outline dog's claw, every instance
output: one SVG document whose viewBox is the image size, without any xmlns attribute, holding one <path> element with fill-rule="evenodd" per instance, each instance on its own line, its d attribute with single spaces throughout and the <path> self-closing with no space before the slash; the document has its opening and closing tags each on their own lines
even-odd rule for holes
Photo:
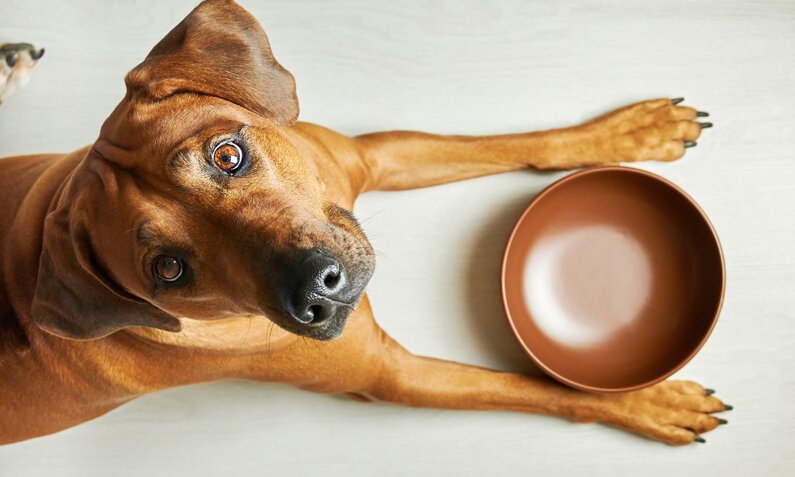
<svg viewBox="0 0 795 477">
<path fill-rule="evenodd" d="M 705 390 L 705 394 L 709 396 L 715 393 L 715 390 L 710 388 L 706 388 Z"/>
<path fill-rule="evenodd" d="M 728 404 L 725 404 L 724 407 L 724 411 L 729 411 L 733 410 L 733 406 Z"/>
<path fill-rule="evenodd" d="M 675 98 L 671 100 L 672 105 L 676 105 L 684 101 L 684 98 L 682 97 L 678 97 L 680 98 Z"/>
<path fill-rule="evenodd" d="M 717 419 L 718 425 L 723 425 L 728 424 L 728 421 L 725 419 L 719 418 Z"/>
<path fill-rule="evenodd" d="M 684 147 L 687 148 L 695 147 L 697 144 L 697 142 L 695 141 L 685 141 L 684 143 Z"/>
<path fill-rule="evenodd" d="M 706 443 L 706 440 L 700 436 L 696 436 L 694 439 L 695 442 L 704 443 Z"/>
<path fill-rule="evenodd" d="M 696 113 L 697 118 L 698 117 L 708 117 L 709 115 L 709 113 L 708 112 L 698 111 Z"/>
<path fill-rule="evenodd" d="M 710 128 L 713 127 L 713 123 L 709 122 L 705 122 L 703 123 L 699 123 L 702 129 Z"/>
</svg>

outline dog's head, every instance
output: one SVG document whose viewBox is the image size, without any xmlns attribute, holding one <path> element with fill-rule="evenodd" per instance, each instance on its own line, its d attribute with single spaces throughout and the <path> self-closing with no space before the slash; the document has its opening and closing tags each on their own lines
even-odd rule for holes
<svg viewBox="0 0 795 477">
<path fill-rule="evenodd" d="M 32 313 L 37 325 L 55 334 L 74 339 L 98 338 L 128 326 L 147 326 L 177 332 L 181 317 L 204 320 L 236 316 L 266 317 L 290 332 L 318 339 L 332 339 L 340 334 L 375 267 L 372 249 L 352 214 L 325 197 L 323 179 L 291 126 L 299 113 L 293 77 L 274 59 L 266 35 L 254 18 L 232 1 L 210 0 L 197 7 L 150 52 L 146 59 L 126 76 L 127 94 L 101 128 L 101 135 L 72 175 L 45 222 L 44 243 Z"/>
</svg>

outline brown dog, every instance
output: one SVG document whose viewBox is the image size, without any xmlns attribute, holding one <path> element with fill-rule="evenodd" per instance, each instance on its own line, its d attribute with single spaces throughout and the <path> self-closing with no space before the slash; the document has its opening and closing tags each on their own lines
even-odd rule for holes
<svg viewBox="0 0 795 477">
<path fill-rule="evenodd" d="M 304 389 L 413 406 L 459 409 L 503 409 L 555 415 L 582 422 L 601 422 L 671 444 L 688 444 L 723 421 L 709 414 L 729 408 L 694 382 L 670 381 L 636 392 L 605 395 L 581 393 L 546 379 L 500 372 L 412 355 L 379 329 L 363 291 L 374 269 L 373 250 L 349 210 L 364 191 L 410 189 L 523 168 L 556 169 L 644 160 L 675 161 L 701 132 L 697 111 L 667 99 L 639 102 L 580 126 L 543 132 L 483 137 L 442 136 L 413 132 L 384 132 L 349 138 L 319 126 L 299 122 L 293 77 L 274 60 L 267 38 L 255 19 L 231 1 L 211 0 L 200 5 L 153 49 L 147 58 L 126 76 L 127 94 L 105 122 L 95 143 L 70 154 L 16 157 L 0 160 L 0 257 L 0 444 L 52 433 L 96 417 L 140 395 L 183 384 L 233 378 L 289 383 Z"/>
</svg>

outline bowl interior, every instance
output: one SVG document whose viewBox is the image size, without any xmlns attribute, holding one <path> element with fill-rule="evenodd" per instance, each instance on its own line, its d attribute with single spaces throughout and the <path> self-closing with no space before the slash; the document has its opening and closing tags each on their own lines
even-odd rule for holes
<svg viewBox="0 0 795 477">
<path fill-rule="evenodd" d="M 549 187 L 533 201 L 518 222 L 509 242 L 503 265 L 503 299 L 512 328 L 526 350 L 543 369 L 557 379 L 581 389 L 606 392 L 636 389 L 660 381 L 684 365 L 702 346 L 717 319 L 723 296 L 724 278 L 722 253 L 716 234 L 700 209 L 683 191 L 659 177 L 637 169 L 612 167 L 585 170 L 567 177 Z"/>
</svg>

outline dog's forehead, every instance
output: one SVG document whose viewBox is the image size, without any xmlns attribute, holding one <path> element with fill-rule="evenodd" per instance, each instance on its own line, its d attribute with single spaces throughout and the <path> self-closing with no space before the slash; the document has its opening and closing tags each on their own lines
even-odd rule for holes
<svg viewBox="0 0 795 477">
<path fill-rule="evenodd" d="M 131 216 L 133 226 L 128 229 L 138 245 L 157 245 L 163 243 L 179 243 L 184 245 L 191 242 L 190 225 L 191 213 L 177 203 L 164 204 L 169 207 L 164 209 L 161 204 L 148 203 L 142 204 Z M 206 232 L 208 227 L 201 227 Z"/>
<path fill-rule="evenodd" d="M 272 131 L 273 127 L 270 121 L 244 108 L 219 98 L 186 94 L 176 96 L 158 103 L 123 101 L 103 126 L 94 147 L 105 158 L 125 168 L 145 170 L 153 172 L 162 170 L 163 162 L 181 150 L 198 147 L 213 137 L 235 132 L 245 125 L 252 126 L 261 131 Z"/>
<path fill-rule="evenodd" d="M 291 144 L 273 125 L 250 125 L 224 119 L 197 131 L 192 131 L 180 143 L 157 149 L 145 149 L 136 152 L 126 165 L 120 164 L 126 157 L 105 157 L 102 153 L 90 158 L 88 167 L 92 172 L 110 210 L 131 211 L 127 218 L 135 222 L 147 221 L 147 231 L 160 233 L 149 235 L 168 235 L 176 225 L 191 222 L 197 226 L 208 219 L 221 220 L 232 211 L 237 218 L 244 219 L 249 212 L 261 214 L 262 208 L 269 204 L 276 210 L 281 210 L 287 188 L 281 181 L 285 176 L 275 170 L 289 163 Z M 238 177 L 225 176 L 223 172 L 214 169 L 212 158 L 213 146 L 231 138 L 244 148 L 247 165 L 246 173 Z"/>
</svg>

